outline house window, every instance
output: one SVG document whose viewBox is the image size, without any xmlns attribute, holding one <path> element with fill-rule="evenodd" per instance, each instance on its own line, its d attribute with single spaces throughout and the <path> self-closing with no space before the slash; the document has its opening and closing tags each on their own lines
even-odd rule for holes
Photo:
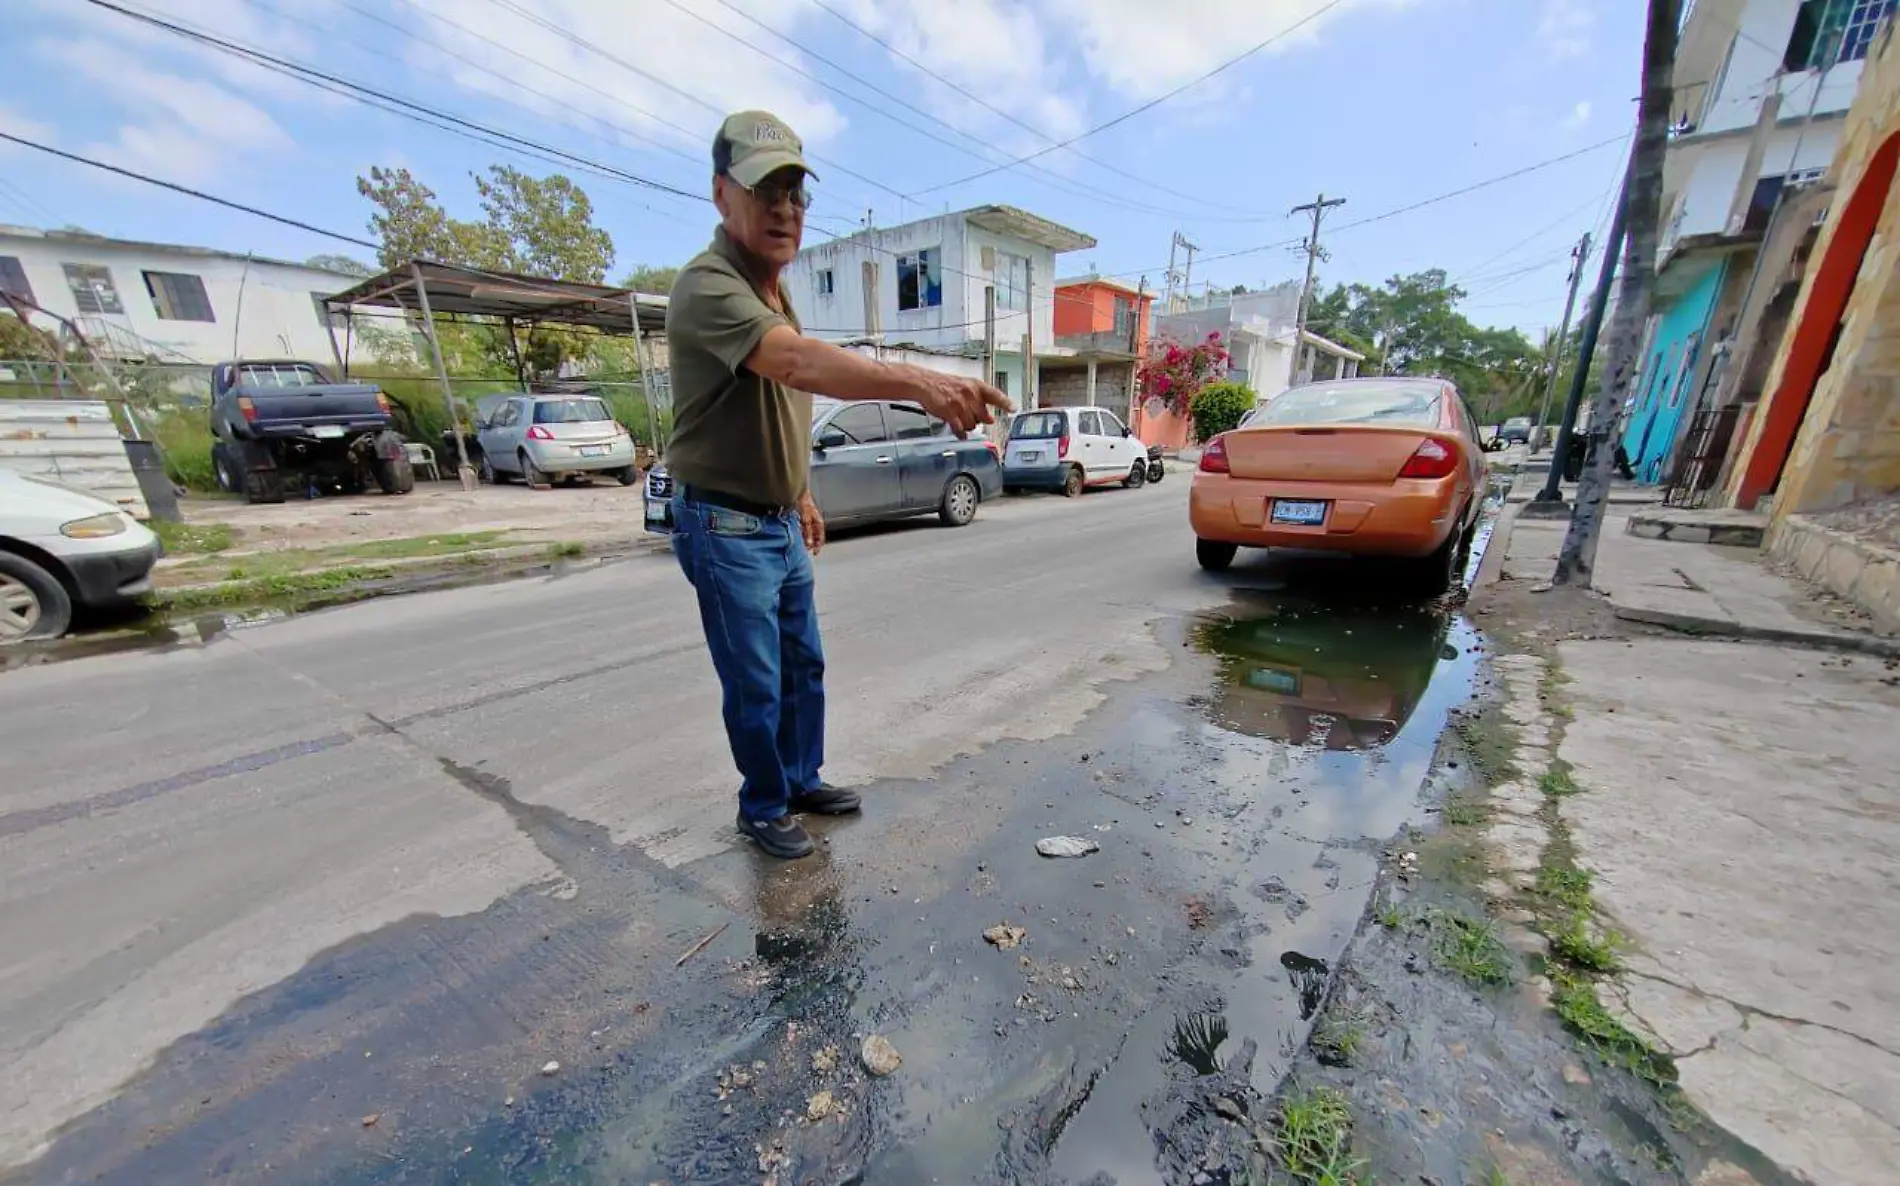
<svg viewBox="0 0 1900 1186">
<path fill-rule="evenodd" d="M 1135 331 L 1134 301 L 1126 296 L 1116 296 L 1114 304 L 1113 331 L 1119 340 L 1127 340 Z"/>
<path fill-rule="evenodd" d="M 144 271 L 143 277 L 159 317 L 165 320 L 211 322 L 216 321 L 201 277 L 190 274 Z"/>
<path fill-rule="evenodd" d="M 79 312 L 87 314 L 124 314 L 124 309 L 108 268 L 92 265 L 62 264 L 64 272 Z"/>
<path fill-rule="evenodd" d="M 993 386 L 1006 397 L 1009 393 L 1010 373 L 1003 371 L 998 371 L 995 376 Z"/>
<path fill-rule="evenodd" d="M 0 290 L 30 302 L 34 300 L 32 290 L 18 257 L 0 256 Z"/>
<path fill-rule="evenodd" d="M 1025 312 L 1028 308 L 1029 293 L 1028 258 L 1021 256 L 999 251 L 996 255 L 995 278 L 998 308 Z"/>
<path fill-rule="evenodd" d="M 930 248 L 916 252 L 899 255 L 897 259 L 897 287 L 898 309 L 902 311 L 941 307 L 942 302 L 940 248 Z"/>
<path fill-rule="evenodd" d="M 1897 0 L 1804 0 L 1798 10 L 1783 62 L 1786 68 L 1794 71 L 1821 69 L 1836 63 L 1865 59 L 1882 21 L 1894 14 Z"/>
<path fill-rule="evenodd" d="M 816 272 L 815 279 L 817 295 L 822 296 L 830 296 L 834 294 L 834 270 L 826 268 Z"/>
</svg>

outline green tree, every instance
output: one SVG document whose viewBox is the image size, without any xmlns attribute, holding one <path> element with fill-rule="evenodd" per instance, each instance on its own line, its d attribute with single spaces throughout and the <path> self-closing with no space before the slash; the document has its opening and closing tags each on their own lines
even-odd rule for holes
<svg viewBox="0 0 1900 1186">
<path fill-rule="evenodd" d="M 668 295 L 681 269 L 676 266 L 659 266 L 642 264 L 635 267 L 619 282 L 620 286 L 641 293 L 656 295 Z"/>
<path fill-rule="evenodd" d="M 347 274 L 365 279 L 376 271 L 369 265 L 347 255 L 331 253 L 324 253 L 311 256 L 305 260 L 305 266 Z"/>
<path fill-rule="evenodd" d="M 487 241 L 494 245 L 506 270 L 572 282 L 601 284 L 615 256 L 609 233 L 593 225 L 591 200 L 567 177 L 557 174 L 539 180 L 509 166 L 490 166 L 487 176 L 472 176 L 486 217 Z"/>
</svg>

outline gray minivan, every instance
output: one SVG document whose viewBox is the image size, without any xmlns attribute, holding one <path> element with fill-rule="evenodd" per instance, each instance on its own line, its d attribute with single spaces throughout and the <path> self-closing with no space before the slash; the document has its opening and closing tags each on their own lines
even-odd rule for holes
<svg viewBox="0 0 1900 1186">
<path fill-rule="evenodd" d="M 1002 473 L 994 445 L 979 434 L 959 441 L 948 426 L 915 404 L 883 401 L 842 401 L 816 396 L 813 407 L 811 479 L 812 493 L 828 525 L 836 526 L 936 513 L 946 525 L 963 526 L 974 518 L 981 501 L 1002 493 Z M 647 530 L 669 535 L 673 528 L 670 503 L 674 491 L 671 476 L 663 463 L 650 468 L 643 489 Z"/>
</svg>

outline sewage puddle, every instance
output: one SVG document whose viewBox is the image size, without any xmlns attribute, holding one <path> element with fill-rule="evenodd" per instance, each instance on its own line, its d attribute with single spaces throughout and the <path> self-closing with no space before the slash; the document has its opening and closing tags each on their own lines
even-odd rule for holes
<svg viewBox="0 0 1900 1186">
<path fill-rule="evenodd" d="M 739 847 L 671 871 L 578 826 L 550 832 L 569 879 L 516 892 L 477 916 L 411 919 L 328 952 L 176 1045 L 115 1099 L 70 1126 L 46 1157 L 5 1182 L 192 1183 L 814 1183 L 1235 1181 L 1255 1167 L 1265 1099 L 1289 1066 L 1370 895 L 1381 842 L 1421 815 L 1419 795 L 1448 712 L 1469 693 L 1477 636 L 1463 620 L 1426 609 L 1248 596 L 1224 616 L 1162 628 L 1184 660 L 1153 679 L 1119 688 L 1071 737 L 999 744 L 924 781 L 873 784 L 863 818 L 815 822 L 820 854 L 786 866 Z M 887 1078 L 867 1072 L 858 1051 L 872 1033 L 895 1045 L 903 1065 Z M 1101 848 L 1083 859 L 1042 859 L 1033 843 L 1050 835 L 1085 836 Z M 1024 930 L 1020 946 L 1001 949 L 982 936 L 999 923 Z M 456 771 L 485 795 L 509 798 L 482 772 Z"/>
</svg>

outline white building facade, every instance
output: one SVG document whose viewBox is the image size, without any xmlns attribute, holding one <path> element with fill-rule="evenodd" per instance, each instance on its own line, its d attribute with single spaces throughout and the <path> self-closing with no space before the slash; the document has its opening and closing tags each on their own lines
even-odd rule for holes
<svg viewBox="0 0 1900 1186">
<path fill-rule="evenodd" d="M 1665 167 L 1663 257 L 1681 239 L 1761 230 L 1781 188 L 1819 180 L 1838 149 L 1842 120 L 1856 93 L 1867 52 L 1882 21 L 1892 18 L 1898 0 L 1695 0 L 1685 20 L 1677 63 L 1676 128 Z"/>
<path fill-rule="evenodd" d="M 808 333 L 827 338 L 873 338 L 889 346 L 912 346 L 981 358 L 985 343 L 986 287 L 996 287 L 995 362 L 998 384 L 1022 404 L 1024 392 L 1024 336 L 1030 335 L 1032 351 L 1039 357 L 1060 353 L 1054 338 L 1053 299 L 1058 254 L 1095 246 L 1094 238 L 1009 206 L 987 206 L 884 228 L 865 230 L 803 249 L 784 275 L 783 283 Z"/>
<path fill-rule="evenodd" d="M 1226 379 L 1250 386 L 1263 403 L 1296 382 L 1356 376 L 1363 355 L 1307 331 L 1300 337 L 1304 347 L 1296 374 L 1292 353 L 1296 330 L 1300 284 L 1288 281 L 1259 292 L 1212 295 L 1199 301 L 1187 301 L 1188 308 L 1154 317 L 1153 341 L 1158 345 L 1173 342 L 1187 345 L 1203 340 L 1211 333 L 1219 333 L 1230 356 Z"/>
<path fill-rule="evenodd" d="M 103 356 L 205 366 L 233 357 L 294 358 L 332 365 L 337 359 L 321 300 L 356 284 L 358 277 L 293 263 L 203 248 L 112 239 L 80 232 L 39 230 L 0 225 L 0 287 L 75 323 Z"/>
</svg>

